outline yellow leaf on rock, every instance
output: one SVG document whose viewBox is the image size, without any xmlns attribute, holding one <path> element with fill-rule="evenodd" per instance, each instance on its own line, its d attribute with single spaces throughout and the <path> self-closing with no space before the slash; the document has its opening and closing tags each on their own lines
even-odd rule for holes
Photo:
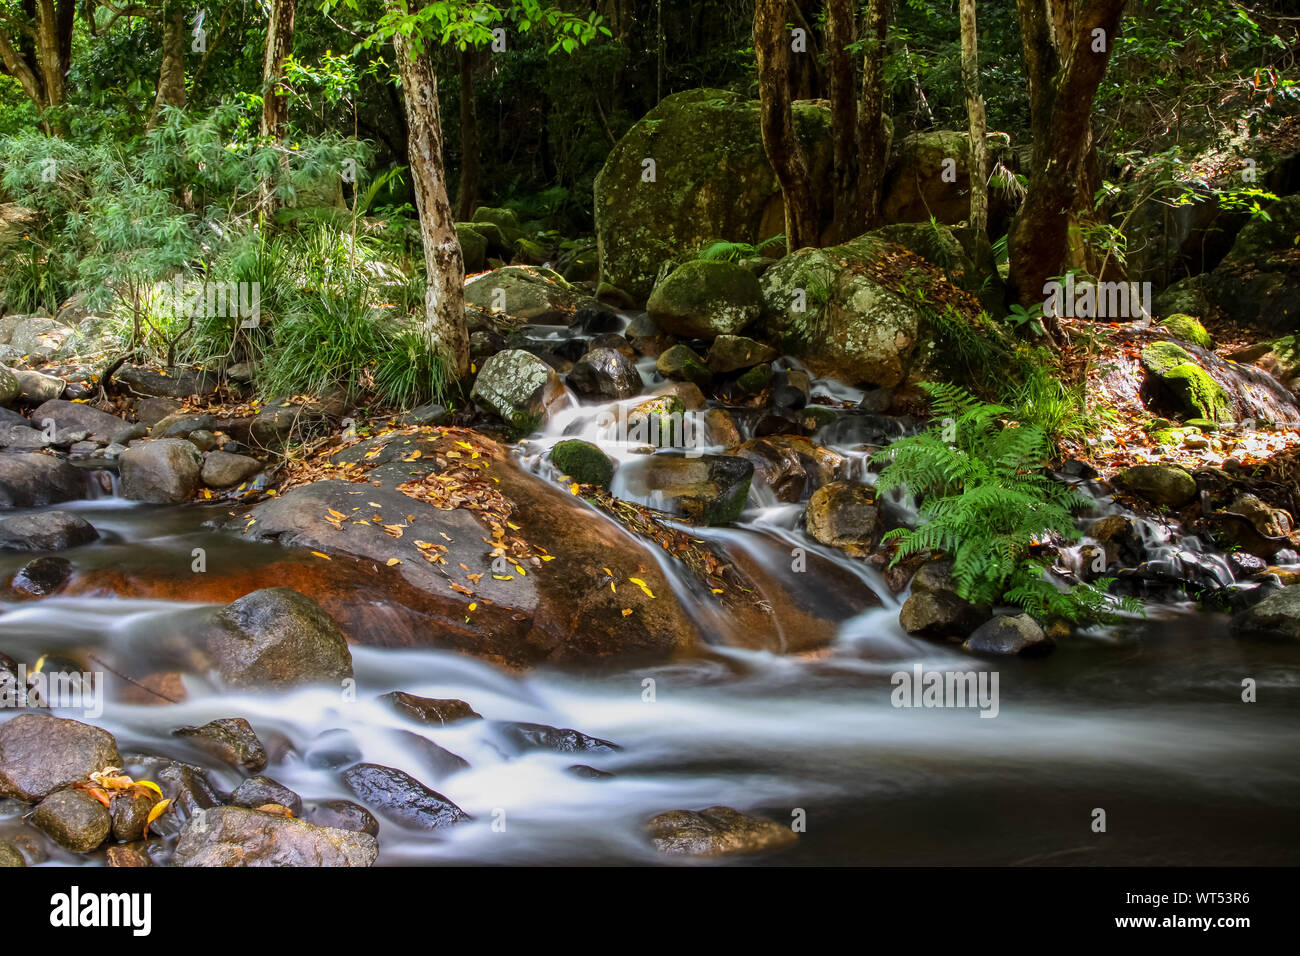
<svg viewBox="0 0 1300 956">
<path fill-rule="evenodd" d="M 390 567 L 402 563 L 399 558 L 394 557 L 387 560 L 386 565 Z"/>
<path fill-rule="evenodd" d="M 326 560 L 332 560 L 329 556 L 323 553 L 316 551 L 311 551 L 311 554 L 319 558 Z"/>
<path fill-rule="evenodd" d="M 631 576 L 628 580 L 632 583 L 638 585 L 643 592 L 649 597 L 653 599 L 655 596 L 651 590 L 643 580 Z"/>
</svg>

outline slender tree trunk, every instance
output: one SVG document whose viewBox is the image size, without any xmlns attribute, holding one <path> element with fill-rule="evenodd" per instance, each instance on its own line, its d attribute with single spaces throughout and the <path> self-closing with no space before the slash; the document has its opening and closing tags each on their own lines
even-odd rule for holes
<svg viewBox="0 0 1300 956">
<path fill-rule="evenodd" d="M 162 7 L 161 25 L 162 61 L 153 111 L 146 127 L 153 128 L 158 122 L 162 108 L 166 106 L 184 107 L 186 101 L 185 78 L 185 62 L 186 36 L 183 5 L 178 0 L 170 0 Z"/>
<path fill-rule="evenodd" d="M 787 250 L 818 245 L 818 217 L 805 158 L 795 133 L 789 84 L 790 58 L 790 38 L 785 26 L 785 0 L 756 0 L 753 35 L 758 67 L 762 143 L 783 193 Z"/>
<path fill-rule="evenodd" d="M 833 187 L 833 242 L 842 242 L 865 231 L 865 211 L 859 202 L 858 180 L 860 171 L 858 131 L 856 70 L 852 54 L 846 49 L 855 39 L 854 0 L 826 0 L 827 46 L 830 65 L 829 79 L 834 180 Z"/>
<path fill-rule="evenodd" d="M 986 128 L 985 104 L 980 90 L 975 0 L 960 0 L 960 14 L 962 61 L 961 71 L 967 108 L 970 145 L 969 167 L 970 179 L 970 200 L 969 223 L 976 243 L 981 246 L 987 243 L 988 206 Z"/>
<path fill-rule="evenodd" d="M 1042 299 L 1046 282 L 1061 273 L 1066 258 L 1069 218 L 1079 198 L 1081 175 L 1092 149 L 1091 123 L 1092 101 L 1105 72 L 1118 31 L 1125 0 L 1080 0 L 1065 14 L 1066 4 L 1042 0 L 1018 0 L 1029 90 L 1033 151 L 1033 160 L 1026 200 L 1014 223 L 1009 244 L 1011 288 L 1016 299 L 1026 306 Z"/>
<path fill-rule="evenodd" d="M 868 227 L 881 223 L 882 189 L 889 155 L 891 134 L 887 123 L 884 69 L 885 45 L 892 0 L 869 0 L 861 35 L 866 42 L 863 65 L 862 90 L 858 105 L 858 144 L 860 152 L 859 193 L 857 204 Z"/>
<path fill-rule="evenodd" d="M 64 104 L 67 88 L 66 76 L 70 65 L 72 36 L 76 6 L 73 0 L 28 0 L 22 6 L 23 22 L 16 35 L 8 36 L 0 33 L 0 62 L 6 72 L 17 79 L 24 93 L 41 113 Z M 51 117 L 43 114 L 42 123 L 48 133 L 62 134 L 65 130 Z"/>
<path fill-rule="evenodd" d="M 408 131 L 408 151 L 418 209 L 427 275 L 426 296 L 425 338 L 430 349 L 445 359 L 449 375 L 458 378 L 467 374 L 469 365 L 468 340 L 464 306 L 464 264 L 447 193 L 436 77 L 428 50 L 417 52 L 406 37 L 398 33 L 393 39 L 403 89 Z"/>
<path fill-rule="evenodd" d="M 284 63 L 292 53 L 296 7 L 296 0 L 273 0 L 267 30 L 262 84 L 263 106 L 260 127 L 261 136 L 278 144 L 282 142 L 288 118 L 288 99 L 279 93 L 284 79 Z M 264 181 L 261 188 L 261 202 L 265 216 L 274 214 L 277 203 L 270 181 Z M 287 169 L 287 155 L 281 162 Z"/>
<path fill-rule="evenodd" d="M 460 222 L 471 222 L 476 206 L 480 155 L 480 140 L 474 84 L 474 54 L 471 49 L 461 52 L 460 69 L 460 104 L 461 166 L 454 217 Z"/>
<path fill-rule="evenodd" d="M 66 89 L 65 77 L 66 65 L 63 54 L 64 46 L 59 31 L 59 11 L 54 0 L 39 0 L 36 4 L 36 50 L 43 82 L 45 107 L 58 107 L 65 101 Z"/>
</svg>

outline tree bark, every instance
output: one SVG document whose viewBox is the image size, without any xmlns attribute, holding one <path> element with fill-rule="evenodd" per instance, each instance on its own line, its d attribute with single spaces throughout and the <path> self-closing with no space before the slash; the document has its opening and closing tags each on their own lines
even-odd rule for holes
<svg viewBox="0 0 1300 956">
<path fill-rule="evenodd" d="M 183 5 L 177 0 L 169 0 L 163 7 L 161 15 L 161 34 L 162 60 L 153 111 L 146 127 L 151 129 L 158 123 L 163 106 L 184 107 L 186 101 L 185 78 L 185 62 L 186 36 Z"/>
<path fill-rule="evenodd" d="M 288 115 L 287 97 L 278 94 L 283 84 L 285 60 L 292 54 L 296 0 L 273 0 L 267 30 L 263 75 L 263 107 L 260 128 L 261 135 L 277 142 L 281 142 Z"/>
<path fill-rule="evenodd" d="M 774 171 L 783 195 L 786 243 L 789 251 L 818 244 L 818 217 L 805 158 L 795 132 L 789 83 L 790 61 L 789 35 L 785 28 L 785 0 L 756 0 L 753 33 L 758 69 L 762 141 L 768 160 Z"/>
<path fill-rule="evenodd" d="M 260 127 L 261 136 L 279 145 L 282 141 L 288 118 L 288 99 L 279 93 L 284 79 L 284 63 L 292 53 L 296 0 L 273 0 L 267 30 L 262 83 L 263 105 Z M 264 215 L 274 215 L 277 204 L 275 194 L 270 182 L 263 181 L 260 198 Z M 287 169 L 287 155 L 281 162 Z"/>
<path fill-rule="evenodd" d="M 858 141 L 860 156 L 857 205 L 860 209 L 866 226 L 873 227 L 881 222 L 882 189 L 890 148 L 890 131 L 887 125 L 884 61 L 888 22 L 891 14 L 891 0 L 870 0 L 861 34 L 866 43 L 863 66 L 862 89 L 858 105 Z"/>
<path fill-rule="evenodd" d="M 474 84 L 474 51 L 466 50 L 461 53 L 460 66 L 460 99 L 461 167 L 456 200 L 455 219 L 460 222 L 472 221 L 477 199 L 477 187 L 480 159 L 480 141 Z"/>
<path fill-rule="evenodd" d="M 865 211 L 858 201 L 859 155 L 856 70 L 852 54 L 847 49 L 855 40 L 854 0 L 827 0 L 826 12 L 832 140 L 834 180 L 832 237 L 834 242 L 843 242 L 865 231 Z"/>
<path fill-rule="evenodd" d="M 1033 147 L 1033 158 L 1026 200 L 1013 226 L 1009 244 L 1011 289 L 1016 299 L 1026 306 L 1043 299 L 1045 283 L 1061 273 L 1066 257 L 1070 216 L 1080 195 L 1080 179 L 1092 149 L 1091 104 L 1109 61 L 1125 0 L 1078 0 L 1073 5 L 1060 0 L 1018 0 L 1029 90 Z M 1105 51 L 1093 52 L 1094 29 L 1104 30 Z"/>
<path fill-rule="evenodd" d="M 464 306 L 464 265 L 447 192 L 437 91 L 437 80 L 428 50 L 413 49 L 410 39 L 397 33 L 393 38 L 403 90 L 408 130 L 408 152 L 418 210 L 427 276 L 424 333 L 429 349 L 446 360 L 448 375 L 459 379 L 469 371 L 468 337 Z"/>
<path fill-rule="evenodd" d="M 22 5 L 22 19 L 9 21 L 16 27 L 13 35 L 0 34 L 0 64 L 5 72 L 15 77 L 26 95 L 43 115 L 48 109 L 62 106 L 66 99 L 66 76 L 70 65 L 72 36 L 75 16 L 75 0 L 29 0 Z M 42 122 L 48 132 L 63 132 L 62 127 L 50 118 L 43 116 Z"/>
<path fill-rule="evenodd" d="M 975 242 L 981 246 L 987 243 L 988 201 L 988 183 L 985 104 L 980 90 L 978 59 L 978 48 L 975 0 L 960 0 L 961 47 L 962 51 L 961 70 L 968 115 L 970 146 L 969 164 L 970 186 L 969 222 Z"/>
</svg>

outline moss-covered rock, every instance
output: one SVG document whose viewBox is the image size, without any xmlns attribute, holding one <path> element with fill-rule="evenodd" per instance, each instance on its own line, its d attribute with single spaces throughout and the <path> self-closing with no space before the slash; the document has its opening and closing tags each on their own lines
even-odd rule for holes
<svg viewBox="0 0 1300 956">
<path fill-rule="evenodd" d="M 613 462 L 606 454 L 593 444 L 579 440 L 567 440 L 558 443 L 550 450 L 549 459 L 553 465 L 576 482 L 608 488 L 614 472 Z"/>
<path fill-rule="evenodd" d="M 1190 473 L 1176 466 L 1160 464 L 1132 466 L 1116 476 L 1116 483 L 1123 489 L 1156 505 L 1178 508 L 1186 505 L 1196 498 L 1197 492 L 1196 482 Z"/>
<path fill-rule="evenodd" d="M 501 207 L 480 206 L 474 211 L 473 219 L 474 223 L 491 223 L 496 225 L 500 230 L 507 247 L 512 246 L 523 234 L 517 215 L 513 210 Z"/>
<path fill-rule="evenodd" d="M 887 287 L 866 273 L 869 266 L 896 246 L 868 234 L 836 248 L 797 250 L 766 271 L 760 281 L 765 312 L 761 328 L 765 338 L 790 354 L 803 358 L 812 370 L 854 384 L 895 387 L 904 381 L 920 351 L 924 326 L 922 314 L 896 289 Z"/>
<path fill-rule="evenodd" d="M 641 298 L 648 295 L 662 261 L 688 258 L 705 241 L 718 237 L 755 244 L 784 230 L 780 189 L 762 146 L 758 101 L 718 89 L 697 89 L 669 95 L 632 127 L 611 151 L 594 184 L 595 218 L 603 279 Z M 818 102 L 794 103 L 795 128 L 808 160 L 813 183 L 829 182 L 831 163 L 829 109 Z M 653 180 L 647 163 L 653 160 Z"/>
<path fill-rule="evenodd" d="M 656 368 L 660 375 L 669 380 L 691 382 L 701 386 L 712 380 L 712 374 L 698 354 L 686 344 L 676 344 L 661 353 L 656 364 Z"/>
<path fill-rule="evenodd" d="M 1168 393 L 1179 402 L 1187 418 L 1197 418 L 1220 422 L 1231 421 L 1233 416 L 1231 400 L 1227 392 L 1196 360 L 1192 355 L 1174 341 L 1155 342 L 1143 350 L 1141 360 L 1146 371 L 1160 382 Z"/>
<path fill-rule="evenodd" d="M 1300 233 L 1300 195 L 1288 195 L 1267 206 L 1268 219 L 1254 218 L 1242 228 L 1227 256 L 1204 279 L 1202 284 L 1210 300 L 1228 316 L 1244 324 L 1274 329 L 1282 333 L 1295 332 L 1300 321 L 1300 273 L 1296 257 L 1296 238 Z"/>
<path fill-rule="evenodd" d="M 1176 338 L 1207 349 L 1212 349 L 1214 345 L 1213 339 L 1198 319 L 1184 313 L 1175 313 L 1161 320 L 1160 325 Z"/>
<path fill-rule="evenodd" d="M 574 318 L 582 298 L 581 294 L 557 273 L 549 269 L 533 266 L 507 266 L 476 276 L 465 284 L 466 305 L 492 312 L 502 312 L 522 318 L 531 323 L 544 324 L 569 324 Z"/>
<path fill-rule="evenodd" d="M 738 333 L 758 318 L 761 310 L 761 296 L 759 282 L 752 273 L 740 266 L 729 262 L 696 260 L 685 263 L 672 271 L 664 280 L 656 285 L 647 303 L 647 312 L 659 328 L 673 335 L 710 340 L 719 335 Z"/>
<path fill-rule="evenodd" d="M 1290 335 L 1268 342 L 1258 344 L 1239 351 L 1230 356 L 1234 361 L 1251 363 L 1267 371 L 1280 383 L 1294 393 L 1300 396 L 1300 335 Z"/>
<path fill-rule="evenodd" d="M 470 224 L 457 224 L 456 229 L 457 235 L 462 251 L 466 275 L 480 272 L 485 268 L 488 245 L 488 240 Z"/>
<path fill-rule="evenodd" d="M 901 140 L 894 151 L 883 188 L 882 214 L 888 223 L 913 223 L 926 221 L 932 216 L 942 223 L 952 225 L 967 220 L 969 213 L 969 134 L 963 131 L 938 130 L 910 134 Z M 1012 163 L 1012 154 L 1009 137 L 1004 133 L 989 133 L 986 139 L 990 168 L 997 162 Z M 999 218 L 1000 191 L 990 190 L 991 220 Z M 943 176 L 946 160 L 952 160 L 955 181 L 945 181 Z"/>
<path fill-rule="evenodd" d="M 515 242 L 511 265 L 528 265 L 543 266 L 552 259 L 552 250 L 542 243 L 530 238 L 521 238 Z"/>
</svg>

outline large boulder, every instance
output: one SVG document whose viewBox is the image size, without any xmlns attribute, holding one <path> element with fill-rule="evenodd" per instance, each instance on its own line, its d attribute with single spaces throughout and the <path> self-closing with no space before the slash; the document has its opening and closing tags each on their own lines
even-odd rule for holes
<svg viewBox="0 0 1300 956">
<path fill-rule="evenodd" d="M 1285 641 L 1300 641 L 1300 584 L 1293 584 L 1271 594 L 1262 601 L 1232 618 L 1229 630 L 1237 637 Z"/>
<path fill-rule="evenodd" d="M 1197 286 L 1210 303 L 1241 324 L 1275 330 L 1282 334 L 1300 332 L 1300 271 L 1296 264 L 1295 238 L 1300 232 L 1300 194 L 1284 197 L 1266 207 L 1269 219 L 1254 218 L 1242 228 L 1228 254 Z"/>
<path fill-rule="evenodd" d="M 975 653 L 993 656 L 1031 656 L 1049 652 L 1054 648 L 1055 642 L 1030 615 L 1024 613 L 1012 615 L 998 615 L 976 629 L 965 642 L 964 648 Z"/>
<path fill-rule="evenodd" d="M 219 807 L 200 811 L 190 818 L 180 835 L 172 862 L 174 866 L 196 867 L 262 867 L 275 866 L 298 867 L 365 867 L 374 864 L 378 854 L 378 843 L 374 836 L 354 830 L 317 826 L 300 819 L 238 807 Z"/>
<path fill-rule="evenodd" d="M 568 394 L 556 371 L 539 357 L 521 349 L 510 349 L 499 352 L 488 359 L 479 372 L 471 391 L 471 399 L 484 409 L 497 415 L 517 434 L 526 434 L 534 430 L 553 412 L 561 409 L 568 404 Z"/>
<path fill-rule="evenodd" d="M 1172 341 L 1160 341 L 1147 346 L 1141 354 L 1141 362 L 1150 379 L 1156 382 L 1177 405 L 1184 418 L 1220 422 L 1231 422 L 1233 417 L 1232 401 L 1228 393 L 1195 359 L 1185 348 Z"/>
<path fill-rule="evenodd" d="M 566 377 L 568 385 L 581 395 L 608 401 L 633 397 L 641 391 L 643 383 L 635 364 L 624 354 L 612 348 L 592 348 L 576 362 Z"/>
<path fill-rule="evenodd" d="M 43 428 L 46 421 L 53 421 L 57 430 L 64 429 L 87 432 L 91 440 L 104 443 L 109 442 L 128 425 L 123 419 L 85 404 L 56 399 L 43 403 L 31 412 L 30 418 L 34 426 Z"/>
<path fill-rule="evenodd" d="M 759 103 L 735 93 L 713 89 L 697 89 L 666 96 L 615 145 L 595 181 L 594 209 L 602 279 L 642 299 L 648 296 L 662 262 L 689 257 L 707 241 L 719 238 L 753 244 L 783 231 L 783 205 L 779 186 L 762 146 Z M 795 129 L 808 160 L 812 182 L 829 182 L 831 162 L 830 109 L 818 102 L 795 102 L 793 109 Z"/>
<path fill-rule="evenodd" d="M 848 382 L 890 388 L 901 384 L 920 355 L 925 325 L 918 308 L 894 290 L 866 273 L 868 267 L 895 246 L 869 234 L 838 247 L 798 250 L 768 269 L 760 279 L 765 337 L 789 354 L 799 357 L 815 372 Z"/>
<path fill-rule="evenodd" d="M 159 504 L 179 503 L 190 499 L 197 488 L 201 472 L 201 458 L 195 446 L 187 441 L 175 438 L 164 438 L 137 444 L 124 451 L 120 457 L 120 470 L 123 497 L 133 500 Z"/>
<path fill-rule="evenodd" d="M 647 304 L 647 313 L 660 329 L 678 337 L 712 340 L 720 335 L 735 335 L 759 318 L 762 303 L 759 282 L 749 270 L 730 262 L 696 260 L 680 265 L 655 286 Z"/>
<path fill-rule="evenodd" d="M 862 556 L 869 552 L 877 532 L 879 517 L 873 489 L 866 486 L 838 481 L 821 486 L 810 498 L 806 518 L 806 529 L 813 538 L 822 543 L 842 549 L 851 555 Z"/>
<path fill-rule="evenodd" d="M 466 305 L 492 312 L 500 312 L 521 318 L 532 324 L 567 325 L 573 321 L 582 298 L 579 292 L 557 273 L 549 269 L 531 266 L 506 266 L 472 277 L 464 286 Z"/>
<path fill-rule="evenodd" d="M 22 714 L 0 726 L 0 797 L 9 797 L 28 802 L 38 802 L 56 790 L 87 779 L 89 774 L 122 764 L 113 736 L 104 730 L 76 721 L 39 714 Z"/>
<path fill-rule="evenodd" d="M 337 682 L 352 676 L 352 662 L 346 639 L 333 618 L 312 599 L 288 588 L 276 587 L 252 592 L 218 611 L 201 637 L 199 651 L 204 663 L 216 670 L 225 683 L 235 686 L 260 686 L 281 687 L 312 683 Z"/>
<path fill-rule="evenodd" d="M 1198 491 L 1195 479 L 1185 470 L 1176 466 L 1163 464 L 1133 465 L 1116 476 L 1115 483 L 1125 490 L 1155 505 L 1176 508 L 1183 507 L 1195 499 Z"/>
<path fill-rule="evenodd" d="M 56 510 L 41 513 L 16 516 L 0 519 L 0 550 L 25 551 L 48 551 L 61 550 L 90 542 L 98 538 L 98 533 L 90 523 L 80 516 L 69 512 Z"/>
<path fill-rule="evenodd" d="M 968 219 L 970 182 L 969 169 L 970 137 L 965 131 L 937 130 L 909 134 L 895 145 L 882 190 L 882 214 L 887 223 L 922 223 L 933 217 L 943 224 L 954 225 Z M 985 139 L 990 170 L 996 164 L 1013 162 L 1009 137 L 1004 133 L 989 133 Z M 1010 211 L 1000 189 L 990 189 L 990 220 L 996 224 Z"/>
<path fill-rule="evenodd" d="M 34 453 L 30 454 L 0 454 L 0 509 L 23 507 L 38 507 L 79 498 L 85 487 L 85 474 L 66 462 L 48 455 Z"/>
</svg>

